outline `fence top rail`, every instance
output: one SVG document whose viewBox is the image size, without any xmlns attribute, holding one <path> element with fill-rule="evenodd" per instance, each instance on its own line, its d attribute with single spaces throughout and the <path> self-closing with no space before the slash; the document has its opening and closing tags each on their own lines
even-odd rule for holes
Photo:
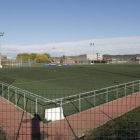
<svg viewBox="0 0 140 140">
<path fill-rule="evenodd" d="M 128 84 L 132 84 L 136 82 L 140 82 L 140 80 L 136 80 L 136 81 L 129 82 L 117 85 L 104 88 L 98 89 L 99 90 L 94 90 L 82 93 L 81 93 L 74 95 L 68 96 L 61 98 L 54 99 L 55 101 L 59 100 L 63 99 L 61 100 L 65 99 L 78 96 L 81 95 L 82 95 L 95 92 L 104 90 L 112 88 L 114 88 L 118 87 L 119 89 L 119 86 L 125 85 L 124 86 Z"/>
<path fill-rule="evenodd" d="M 98 94 L 97 96 L 103 94 L 107 92 L 109 93 L 110 92 L 115 91 L 117 90 L 113 90 L 109 91 L 105 91 Z M 90 95 L 86 97 L 81 97 L 80 99 L 84 99 L 87 98 L 95 96 L 95 95 L 90 96 L 92 95 Z M 68 101 L 68 98 L 67 100 L 66 98 L 66 102 L 62 103 L 65 104 L 70 103 L 72 101 Z M 78 99 L 72 100 L 73 102 L 79 100 L 79 99 L 80 98 L 76 98 Z M 120 88 L 117 89 L 119 89 L 126 88 L 124 87 Z M 130 84 L 129 86 L 125 86 L 127 87 L 131 86 Z M 135 85 L 136 85 L 136 84 L 135 83 Z M 65 100 L 64 100 L 64 101 L 65 101 Z"/>
<path fill-rule="evenodd" d="M 97 92 L 105 90 L 112 88 L 115 88 L 123 85 L 132 84 L 136 82 L 139 82 L 140 84 L 140 80 L 136 80 L 136 81 L 129 82 L 117 85 L 104 88 L 96 90 L 89 91 L 87 92 L 81 93 L 74 95 L 64 97 L 51 100 L 46 98 L 33 93 L 27 91 L 16 87 L 9 84 L 5 83 L 1 81 L 0 80 L 0 84 L 1 84 L 14 89 L 24 93 L 28 95 L 39 99 L 40 100 L 44 101 L 45 102 L 55 102 L 56 104 L 56 101 L 59 101 L 73 97 L 75 97 L 81 95 L 87 94 L 95 92 L 99 91 Z"/>
<path fill-rule="evenodd" d="M 110 91 L 104 91 L 98 94 L 97 96 L 105 93 L 108 92 L 117 91 L 114 89 Z M 90 96 L 82 97 L 80 99 L 83 99 L 95 96 L 96 95 L 88 95 Z M 70 102 L 67 98 L 66 101 L 64 99 L 65 102 L 62 103 L 63 105 L 71 102 L 71 101 Z M 74 101 L 78 101 L 78 99 L 79 101 L 79 96 L 78 96 L 79 94 L 77 95 L 78 97 L 77 99 L 72 100 L 74 103 Z M 118 86 L 118 89 L 126 88 L 125 87 L 119 88 Z M 59 102 L 61 101 L 56 99 L 57 102 Z M 132 85 L 127 85 L 129 86 L 125 86 L 128 87 Z M 60 106 L 60 103 L 56 103 L 59 104 Z M 134 85 L 136 85 L 135 83 Z M 138 84 L 138 83 L 137 82 L 137 84 Z M 60 97 L 60 99 L 61 99 L 61 98 Z"/>
<path fill-rule="evenodd" d="M 51 100 L 50 100 L 44 97 L 38 95 L 31 92 L 29 92 L 25 90 L 21 89 L 11 85 L 0 81 L 0 85 L 1 84 L 14 89 L 18 91 L 22 92 L 30 96 L 38 98 L 39 100 L 43 100 L 46 101 L 47 100 L 49 102 L 53 101 Z"/>
</svg>

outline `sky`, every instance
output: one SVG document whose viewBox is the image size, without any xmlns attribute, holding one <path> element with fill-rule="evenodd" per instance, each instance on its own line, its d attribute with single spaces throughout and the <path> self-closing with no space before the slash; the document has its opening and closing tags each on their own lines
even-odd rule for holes
<svg viewBox="0 0 140 140">
<path fill-rule="evenodd" d="M 71 55 L 88 54 L 96 53 L 111 54 L 131 54 L 140 53 L 140 10 L 139 6 L 140 4 L 140 0 L 23 0 L 0 0 L 0 7 L 1 10 L 0 15 L 0 31 L 5 33 L 3 37 L 1 37 L 2 50 L 2 54 L 11 57 L 15 57 L 19 53 L 37 53 L 41 54 L 45 53 L 49 53 L 53 56 Z M 92 42 L 95 45 L 93 46 L 88 45 Z"/>
</svg>

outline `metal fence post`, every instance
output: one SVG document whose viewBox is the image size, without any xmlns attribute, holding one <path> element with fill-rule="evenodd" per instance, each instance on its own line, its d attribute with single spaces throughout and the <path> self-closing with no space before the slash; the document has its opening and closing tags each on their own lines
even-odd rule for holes
<svg viewBox="0 0 140 140">
<path fill-rule="evenodd" d="M 108 88 L 106 88 L 106 104 L 108 101 Z"/>
<path fill-rule="evenodd" d="M 3 96 L 4 91 L 3 84 L 2 85 L 2 98 Z"/>
<path fill-rule="evenodd" d="M 116 97 L 118 100 L 118 86 L 116 86 Z"/>
<path fill-rule="evenodd" d="M 132 95 L 134 92 L 134 81 L 132 84 Z"/>
<path fill-rule="evenodd" d="M 139 92 L 140 90 L 140 79 L 139 81 Z"/>
<path fill-rule="evenodd" d="M 17 90 L 15 90 L 15 103 L 17 106 Z"/>
<path fill-rule="evenodd" d="M 94 90 L 94 108 L 96 105 L 96 92 Z"/>
<path fill-rule="evenodd" d="M 79 93 L 79 112 L 81 112 L 81 95 Z"/>
<path fill-rule="evenodd" d="M 37 97 L 36 100 L 36 109 L 35 107 L 36 119 L 37 117 L 37 110 L 38 112 L 37 107 Z"/>
<path fill-rule="evenodd" d="M 126 93 L 126 82 L 125 85 L 125 96 L 127 96 Z"/>
<path fill-rule="evenodd" d="M 25 92 L 24 95 L 24 109 L 26 112 L 26 101 Z"/>
<path fill-rule="evenodd" d="M 8 87 L 8 102 L 9 100 L 9 85 Z"/>
<path fill-rule="evenodd" d="M 62 120 L 62 97 L 61 99 L 61 104 L 60 113 L 60 117 Z"/>
<path fill-rule="evenodd" d="M 134 82 L 133 83 L 133 93 L 135 93 L 135 89 Z"/>
</svg>

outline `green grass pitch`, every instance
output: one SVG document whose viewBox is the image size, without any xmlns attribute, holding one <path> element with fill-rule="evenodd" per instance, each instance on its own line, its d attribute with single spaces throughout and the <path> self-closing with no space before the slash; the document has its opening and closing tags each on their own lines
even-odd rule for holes
<svg viewBox="0 0 140 140">
<path fill-rule="evenodd" d="M 60 66 L 44 67 L 37 67 L 15 68 L 4 68 L 0 69 L 0 81 L 10 84 L 14 86 L 28 91 L 49 99 L 55 99 L 89 91 L 95 90 L 107 87 L 124 83 L 132 81 L 139 80 L 140 78 L 140 65 L 113 65 L 115 64 L 109 65 L 104 64 L 102 65 L 90 65 L 64 66 L 58 67 Z M 78 106 L 79 102 L 77 101 L 70 104 L 65 104 L 63 107 L 65 115 L 68 116 L 78 112 L 79 110 Z M 56 107 L 58 104 L 50 103 L 45 103 L 38 100 L 38 112 L 43 119 L 45 109 L 48 108 Z M 28 96 L 26 96 L 27 111 L 31 113 L 35 111 L 35 99 Z M 81 102 L 82 106 L 81 111 L 93 107 L 94 96 L 93 98 L 83 99 Z M 18 105 L 22 108 L 24 107 L 23 94 L 18 91 Z M 104 103 L 105 95 L 103 95 L 96 98 L 96 105 Z M 10 101 L 14 103 L 15 101 L 15 91 L 10 88 Z M 115 93 L 110 93 L 109 100 L 115 99 Z M 8 98 L 7 92 L 7 88 L 5 88 L 4 93 L 5 98 Z M 124 96 L 124 92 L 125 91 L 121 90 L 119 96 Z"/>
</svg>

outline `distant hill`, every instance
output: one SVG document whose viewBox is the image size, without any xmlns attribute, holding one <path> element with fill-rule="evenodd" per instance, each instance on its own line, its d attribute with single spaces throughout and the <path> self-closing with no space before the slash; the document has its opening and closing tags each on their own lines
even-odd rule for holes
<svg viewBox="0 0 140 140">
<path fill-rule="evenodd" d="M 114 58 L 118 60 L 121 60 L 126 61 L 124 60 L 129 61 L 133 60 L 132 59 L 132 58 L 137 57 L 139 56 L 140 58 L 140 54 L 133 54 L 119 55 L 113 55 L 105 54 L 104 53 L 103 58 Z"/>
</svg>

